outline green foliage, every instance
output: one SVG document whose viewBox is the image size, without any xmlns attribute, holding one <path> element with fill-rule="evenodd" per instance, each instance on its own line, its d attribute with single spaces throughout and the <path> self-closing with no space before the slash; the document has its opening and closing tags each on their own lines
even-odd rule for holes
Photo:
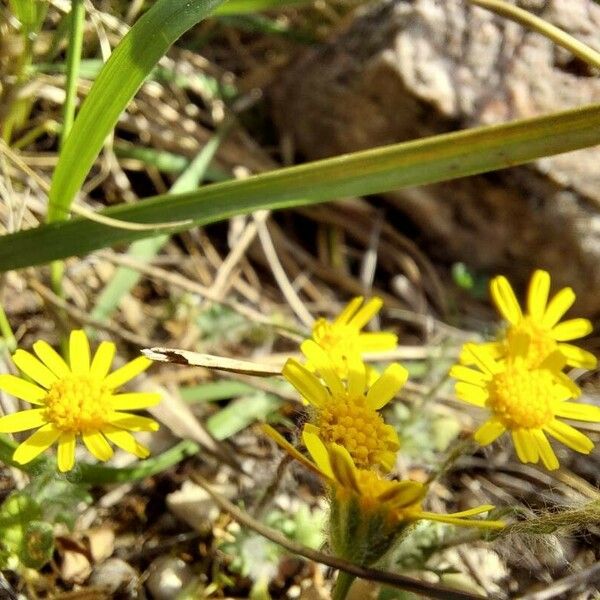
<svg viewBox="0 0 600 600">
<path fill-rule="evenodd" d="M 215 15 L 232 15 L 253 13 L 268 10 L 275 10 L 285 8 L 296 7 L 310 4 L 314 0 L 229 0 L 215 10 Z"/>
<path fill-rule="evenodd" d="M 39 32 L 45 18 L 48 8 L 48 2 L 45 0 L 9 0 L 10 9 L 19 21 L 22 27 L 21 32 L 24 37 L 29 37 Z"/>
<path fill-rule="evenodd" d="M 277 170 L 245 179 L 214 184 L 189 193 L 158 196 L 133 205 L 117 205 L 101 212 L 113 218 L 149 224 L 170 221 L 193 221 L 173 228 L 172 233 L 262 209 L 277 209 L 314 204 L 337 198 L 380 193 L 400 188 L 447 180 L 524 163 L 539 157 L 568 151 L 600 143 L 600 104 L 540 117 L 435 136 Z M 125 230 L 81 218 L 64 221 L 0 237 L 0 272 L 82 254 L 118 243 L 164 234 L 165 230 Z M 106 67 L 95 84 L 79 114 L 59 160 L 51 193 L 57 203 L 52 214 L 64 216 L 73 196 L 79 188 L 108 131 L 119 115 L 110 120 L 102 111 L 111 100 L 114 84 L 103 89 L 101 83 Z M 120 81 L 123 77 L 119 62 L 109 71 Z M 85 131 L 94 126 L 93 137 L 89 137 Z M 120 44 L 108 64 L 121 49 Z"/>
<path fill-rule="evenodd" d="M 12 565 L 15 558 L 24 567 L 39 569 L 49 561 L 54 549 L 54 539 L 53 526 L 58 523 L 65 523 L 70 529 L 74 526 L 79 502 L 89 503 L 91 499 L 85 487 L 74 484 L 59 476 L 52 470 L 41 471 L 23 490 L 11 493 L 0 506 L 0 561 L 4 567 Z"/>
<path fill-rule="evenodd" d="M 70 206 L 98 155 L 107 136 L 115 125 L 120 115 L 143 82 L 174 41 L 190 28 L 209 14 L 223 0 L 158 0 L 135 24 L 113 52 L 99 74 L 80 110 L 61 152 L 52 180 L 49 196 L 48 221 L 54 221 L 67 218 Z"/>
</svg>

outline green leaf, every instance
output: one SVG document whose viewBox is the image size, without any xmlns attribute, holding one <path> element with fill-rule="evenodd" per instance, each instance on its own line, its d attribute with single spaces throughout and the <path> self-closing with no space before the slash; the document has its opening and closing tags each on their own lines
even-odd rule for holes
<svg viewBox="0 0 600 600">
<path fill-rule="evenodd" d="M 275 10 L 283 8 L 287 8 L 311 4 L 314 0 L 230 0 L 218 8 L 214 12 L 215 15 L 229 15 L 253 13 L 268 10 Z"/>
<path fill-rule="evenodd" d="M 18 554 L 19 559 L 24 566 L 34 569 L 39 569 L 49 562 L 52 557 L 54 549 L 54 534 L 52 524 L 42 521 L 33 521 L 28 523 L 25 529 L 23 543 L 20 548 Z"/>
<path fill-rule="evenodd" d="M 255 392 L 256 389 L 245 383 L 231 380 L 220 380 L 180 389 L 181 398 L 190 404 L 212 402 L 228 399 Z"/>
<path fill-rule="evenodd" d="M 244 429 L 257 420 L 263 420 L 271 413 L 277 410 L 281 405 L 281 401 L 275 396 L 263 393 L 256 393 L 256 394 L 238 399 L 232 402 L 226 407 L 208 418 L 206 424 L 207 428 L 216 439 L 221 441 L 234 435 Z"/>
<path fill-rule="evenodd" d="M 50 222 L 67 218 L 70 206 L 98 155 L 107 136 L 115 126 L 121 113 L 159 60 L 173 43 L 187 30 L 211 13 L 224 0 L 158 0 L 135 24 L 115 49 L 95 81 L 78 114 L 60 155 L 53 177 L 49 194 L 48 218 Z"/>
<path fill-rule="evenodd" d="M 148 223 L 193 219 L 194 224 L 173 228 L 171 233 L 262 209 L 276 209 L 313 204 L 337 198 L 386 192 L 396 189 L 448 180 L 525 163 L 537 158 L 600 144 L 600 105 L 596 104 L 555 114 L 500 125 L 481 127 L 345 155 L 261 174 L 244 180 L 228 181 L 203 187 L 193 192 L 183 194 L 158 196 L 133 205 L 120 205 L 103 210 L 102 214 L 119 219 Z M 0 272 L 40 264 L 74 255 L 82 255 L 97 249 L 132 240 L 164 234 L 164 230 L 153 232 L 118 229 L 80 217 L 69 221 L 53 223 L 0 238 Z"/>
<path fill-rule="evenodd" d="M 21 23 L 23 35 L 28 36 L 37 33 L 41 27 L 46 15 L 48 4 L 45 0 L 9 0 L 10 7 L 13 13 Z"/>
</svg>

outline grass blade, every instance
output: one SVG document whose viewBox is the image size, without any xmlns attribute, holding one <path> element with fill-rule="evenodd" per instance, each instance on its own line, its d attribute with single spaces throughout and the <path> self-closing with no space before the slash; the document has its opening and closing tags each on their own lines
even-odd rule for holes
<svg viewBox="0 0 600 600">
<path fill-rule="evenodd" d="M 314 0 L 230 0 L 215 10 L 215 15 L 230 15 L 249 14 L 267 10 L 273 10 L 311 4 Z"/>
<path fill-rule="evenodd" d="M 119 219 L 147 223 L 175 220 L 193 219 L 195 224 L 205 224 L 261 209 L 276 209 L 317 203 L 341 197 L 380 193 L 400 188 L 433 183 L 522 164 L 540 157 L 553 155 L 600 143 L 600 105 L 589 105 L 584 107 L 541 117 L 435 136 L 277 170 L 245 179 L 214 184 L 186 194 L 158 196 L 133 205 L 121 205 L 103 210 L 103 214 Z M 54 223 L 0 237 L 0 271 L 40 264 L 74 255 L 82 255 L 100 248 L 152 236 L 152 231 L 125 231 L 80 218 Z"/>
<path fill-rule="evenodd" d="M 50 222 L 67 218 L 70 206 L 98 155 L 107 136 L 114 127 L 120 115 L 148 75 L 173 42 L 187 30 L 212 12 L 223 0 L 158 0 L 135 24 L 115 49 L 95 81 L 80 110 L 62 149 L 53 177 L 49 197 L 48 218 Z"/>
</svg>

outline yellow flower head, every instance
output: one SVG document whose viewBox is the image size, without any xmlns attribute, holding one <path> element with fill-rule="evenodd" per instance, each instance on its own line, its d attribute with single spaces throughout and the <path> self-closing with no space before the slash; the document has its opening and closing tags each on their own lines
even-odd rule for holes
<svg viewBox="0 0 600 600">
<path fill-rule="evenodd" d="M 363 297 L 357 297 L 350 301 L 335 320 L 331 322 L 322 317 L 315 321 L 312 331 L 312 340 L 327 352 L 333 362 L 339 376 L 344 379 L 347 374 L 347 361 L 349 355 L 383 351 L 395 348 L 397 344 L 397 335 L 387 332 L 362 332 L 363 327 L 377 314 L 383 305 L 381 298 L 375 297 L 365 302 Z M 314 370 L 311 358 L 307 356 L 307 368 Z"/>
<path fill-rule="evenodd" d="M 509 324 L 506 330 L 505 339 L 491 345 L 491 349 L 497 358 L 504 356 L 512 339 L 525 334 L 530 338 L 528 361 L 533 366 L 539 366 L 549 354 L 557 350 L 565 357 L 567 365 L 589 369 L 596 368 L 597 360 L 594 355 L 568 342 L 587 335 L 593 330 L 589 319 L 577 318 L 559 322 L 575 301 L 576 295 L 570 287 L 562 288 L 549 302 L 550 276 L 546 271 L 536 270 L 531 279 L 527 296 L 527 312 L 524 314 L 507 279 L 502 276 L 495 277 L 491 282 L 490 287 L 491 296 L 499 311 Z"/>
<path fill-rule="evenodd" d="M 353 498 L 357 500 L 362 512 L 366 514 L 373 513 L 384 514 L 389 524 L 405 524 L 423 519 L 442 522 L 462 526 L 473 526 L 485 528 L 503 528 L 504 522 L 477 520 L 465 518 L 493 510 L 492 505 L 483 505 L 473 509 L 449 514 L 440 514 L 424 511 L 421 504 L 427 493 L 427 485 L 412 481 L 395 481 L 384 478 L 374 471 L 358 468 L 347 450 L 342 446 L 335 444 L 325 444 L 319 436 L 313 432 L 304 430 L 303 441 L 313 460 L 308 460 L 271 427 L 263 425 L 264 432 L 292 456 L 325 479 L 332 488 L 338 500 L 344 501 Z"/>
<path fill-rule="evenodd" d="M 511 339 L 509 351 L 505 359 L 497 361 L 487 349 L 475 344 L 467 344 L 464 350 L 470 354 L 478 369 L 456 364 L 449 373 L 457 379 L 456 394 L 462 400 L 473 405 L 487 408 L 491 413 L 490 418 L 474 433 L 474 439 L 481 445 L 490 444 L 506 431 L 510 431 L 518 457 L 524 463 L 538 463 L 540 459 L 548 470 L 558 469 L 559 462 L 546 436 L 548 434 L 574 450 L 588 455 L 594 444 L 587 436 L 557 418 L 600 423 L 600 408 L 586 404 L 567 401 L 580 395 L 580 389 L 561 371 L 565 364 L 565 359 L 559 350 L 554 351 L 537 367 L 530 366 L 529 336 L 523 335 Z"/>
<path fill-rule="evenodd" d="M 309 342 L 309 352 L 323 381 L 294 359 L 289 359 L 284 366 L 283 375 L 296 389 L 305 400 L 314 407 L 312 423 L 305 424 L 307 431 L 315 432 L 328 443 L 335 443 L 345 447 L 360 468 L 371 468 L 379 465 L 388 471 L 393 467 L 399 443 L 395 429 L 385 423 L 378 411 L 394 397 L 407 380 L 408 372 L 399 364 L 391 364 L 367 390 L 367 370 L 359 355 L 350 356 L 348 378 L 345 382 L 339 377 L 337 370 L 325 351 L 313 342 Z"/>
<path fill-rule="evenodd" d="M 144 357 L 139 357 L 109 374 L 116 348 L 112 342 L 102 342 L 92 360 L 88 339 L 82 330 L 71 331 L 69 343 L 69 364 L 45 341 L 37 341 L 33 346 L 34 354 L 18 349 L 13 357 L 14 364 L 35 383 L 7 374 L 0 375 L 0 389 L 38 407 L 0 417 L 0 433 L 11 433 L 37 429 L 32 435 L 17 447 L 12 459 L 19 464 L 27 464 L 57 441 L 58 445 L 57 459 L 59 470 L 65 472 L 74 466 L 76 437 L 81 436 L 86 447 L 93 456 L 102 461 L 110 459 L 113 453 L 109 442 L 141 458 L 147 458 L 149 451 L 137 442 L 129 431 L 156 431 L 159 425 L 154 420 L 122 411 L 142 409 L 155 405 L 160 401 L 160 395 L 152 393 L 115 393 L 116 389 L 148 368 L 152 361 Z"/>
</svg>

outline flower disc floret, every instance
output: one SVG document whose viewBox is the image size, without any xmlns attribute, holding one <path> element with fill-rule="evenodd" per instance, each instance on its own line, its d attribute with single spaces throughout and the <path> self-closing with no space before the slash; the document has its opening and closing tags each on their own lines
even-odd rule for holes
<svg viewBox="0 0 600 600">
<path fill-rule="evenodd" d="M 555 378 L 549 370 L 531 369 L 522 361 L 511 361 L 506 366 L 505 370 L 493 376 L 489 384 L 489 393 L 488 406 L 502 423 L 509 429 L 522 428 L 540 428 L 549 423 L 554 417 L 552 408 L 556 395 L 556 383 Z"/>
<path fill-rule="evenodd" d="M 366 366 L 357 354 L 349 356 L 348 380 L 342 380 L 337 373 L 333 362 L 325 351 L 310 339 L 303 344 L 305 350 L 312 358 L 322 380 L 297 361 L 289 359 L 284 367 L 283 375 L 297 390 L 305 401 L 312 406 L 310 422 L 305 425 L 305 430 L 318 434 L 329 443 L 336 443 L 346 448 L 356 463 L 365 468 L 382 468 L 387 471 L 392 470 L 399 445 L 398 437 L 394 428 L 386 424 L 378 411 L 394 397 L 404 384 L 408 376 L 406 369 L 398 364 L 391 364 L 372 384 L 368 386 Z"/>
<path fill-rule="evenodd" d="M 44 401 L 45 407 L 45 417 L 48 423 L 53 423 L 59 430 L 77 433 L 89 430 L 100 429 L 109 421 L 113 412 L 111 402 L 111 391 L 99 381 L 86 376 L 77 376 L 59 380 L 52 385 Z"/>
<path fill-rule="evenodd" d="M 321 438 L 329 443 L 336 443 L 346 448 L 356 464 L 362 468 L 368 468 L 378 463 L 386 453 L 396 451 L 398 447 L 396 434 L 393 428 L 385 423 L 379 413 L 368 406 L 366 396 L 362 396 L 354 398 L 334 398 L 318 412 L 315 423 L 320 431 Z"/>
<path fill-rule="evenodd" d="M 160 395 L 153 393 L 115 393 L 116 389 L 146 370 L 152 362 L 148 358 L 140 357 L 109 373 L 116 349 L 114 343 L 102 342 L 92 360 L 88 339 L 83 331 L 77 329 L 70 334 L 68 363 L 47 343 L 40 340 L 33 345 L 34 355 L 20 349 L 14 353 L 13 362 L 34 384 L 26 379 L 7 374 L 0 375 L 0 389 L 32 404 L 36 407 L 0 417 L 0 433 L 13 433 L 35 429 L 34 433 L 17 447 L 12 458 L 17 464 L 26 464 L 57 442 L 57 463 L 60 471 L 68 471 L 74 466 L 76 441 L 80 436 L 87 450 L 98 460 L 105 461 L 113 456 L 112 444 L 140 458 L 147 458 L 149 450 L 138 443 L 130 432 L 158 430 L 158 424 L 154 420 L 124 411 L 144 409 L 159 403 Z"/>
<path fill-rule="evenodd" d="M 455 387 L 458 398 L 469 404 L 490 410 L 490 417 L 474 433 L 475 442 L 487 446 L 509 430 L 518 458 L 524 463 L 537 463 L 541 460 L 547 469 L 554 470 L 560 466 L 547 435 L 580 453 L 589 454 L 594 446 L 592 440 L 572 426 L 563 422 L 559 418 L 587 422 L 600 422 L 600 407 L 569 401 L 580 396 L 580 389 L 562 370 L 565 365 L 565 357 L 558 349 L 544 359 L 538 367 L 530 364 L 529 336 L 514 336 L 505 358 L 498 360 L 484 345 L 466 344 L 464 350 L 477 369 L 460 364 L 453 367 L 450 374 L 458 380 Z"/>
<path fill-rule="evenodd" d="M 338 376 L 343 379 L 347 377 L 349 356 L 356 354 L 360 355 L 364 353 L 390 350 L 397 346 L 397 336 L 389 332 L 363 332 L 362 330 L 369 321 L 379 312 L 383 303 L 380 298 L 375 297 L 365 302 L 363 297 L 356 297 L 348 303 L 338 316 L 333 322 L 321 317 L 315 321 L 312 330 L 312 341 L 328 354 Z M 307 367 L 314 371 L 316 367 L 311 356 L 307 356 Z"/>
<path fill-rule="evenodd" d="M 494 277 L 490 283 L 490 294 L 498 310 L 508 324 L 505 332 L 498 341 L 488 345 L 496 358 L 506 357 L 516 338 L 527 335 L 530 341 L 527 359 L 529 366 L 539 367 L 548 356 L 556 351 L 560 352 L 569 366 L 590 369 L 597 367 L 597 359 L 593 354 L 567 342 L 586 336 L 592 331 L 592 324 L 588 319 L 576 318 L 560 322 L 562 318 L 576 300 L 575 292 L 569 287 L 563 288 L 549 300 L 551 279 L 548 272 L 537 269 L 531 277 L 526 300 L 526 312 L 522 309 L 508 280 L 503 276 Z"/>
</svg>

